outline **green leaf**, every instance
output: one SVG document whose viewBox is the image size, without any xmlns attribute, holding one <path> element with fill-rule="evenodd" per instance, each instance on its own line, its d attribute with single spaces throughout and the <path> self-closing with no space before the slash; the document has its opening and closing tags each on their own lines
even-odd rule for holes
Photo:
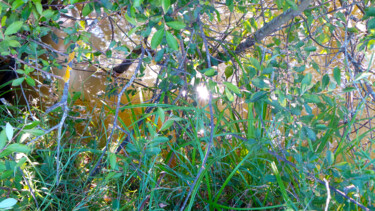
<svg viewBox="0 0 375 211">
<path fill-rule="evenodd" d="M 260 64 L 258 60 L 252 57 L 250 58 L 250 62 L 257 70 L 261 70 L 261 68 Z"/>
<path fill-rule="evenodd" d="M 234 97 L 232 93 L 227 89 L 227 86 L 225 89 L 225 93 L 229 101 L 233 102 L 234 101 Z"/>
<path fill-rule="evenodd" d="M 162 123 L 163 122 L 165 121 L 165 112 L 164 111 L 160 106 L 157 111 L 159 115 L 159 117 Z"/>
<path fill-rule="evenodd" d="M 368 21 L 367 26 L 367 30 L 369 31 L 373 29 L 375 29 L 375 18 L 372 18 Z"/>
<path fill-rule="evenodd" d="M 13 198 L 8 198 L 0 202 L 0 209 L 9 209 L 13 207 L 17 202 L 17 200 Z"/>
<path fill-rule="evenodd" d="M 255 30 L 258 30 L 258 25 L 255 19 L 256 18 L 250 18 L 250 20 L 251 26 L 255 28 Z"/>
<path fill-rule="evenodd" d="M 42 14 L 43 10 L 42 6 L 40 2 L 35 2 L 35 6 L 37 11 L 40 15 Z"/>
<path fill-rule="evenodd" d="M 25 133 L 29 133 L 35 136 L 40 136 L 46 133 L 42 130 L 38 129 L 24 129 L 23 132 Z"/>
<path fill-rule="evenodd" d="M 35 86 L 36 85 L 35 80 L 28 76 L 27 75 L 26 80 L 27 84 L 31 86 Z"/>
<path fill-rule="evenodd" d="M 1 25 L 5 26 L 4 25 L 6 24 L 7 16 L 3 16 L 1 19 Z"/>
<path fill-rule="evenodd" d="M 233 0 L 226 0 L 226 6 L 234 5 L 233 4 Z"/>
<path fill-rule="evenodd" d="M 305 47 L 304 50 L 308 52 L 312 52 L 317 50 L 318 49 L 314 46 L 307 46 L 309 47 Z"/>
<path fill-rule="evenodd" d="M 2 148 L 6 145 L 7 141 L 7 138 L 5 129 L 3 129 L 0 133 L 0 149 L 4 149 Z"/>
<path fill-rule="evenodd" d="M 7 147 L 6 150 L 9 150 L 11 152 L 26 153 L 27 153 L 31 150 L 30 149 L 27 145 L 16 143 L 14 144 L 12 144 Z"/>
<path fill-rule="evenodd" d="M 107 182 L 111 179 L 113 178 L 116 173 L 117 172 L 112 172 L 114 171 L 110 172 L 109 172 L 105 178 L 106 183 Z"/>
<path fill-rule="evenodd" d="M 359 32 L 357 28 L 355 27 L 350 27 L 346 30 L 349 32 L 354 33 L 358 33 Z"/>
<path fill-rule="evenodd" d="M 152 38 L 151 42 L 151 46 L 153 50 L 154 49 L 160 45 L 163 39 L 164 35 L 164 28 L 159 29 L 157 32 L 156 31 Z"/>
<path fill-rule="evenodd" d="M 329 83 L 330 82 L 330 78 L 329 78 L 328 74 L 325 74 L 322 79 L 322 87 L 325 89 Z"/>
<path fill-rule="evenodd" d="M 291 1 L 293 0 L 287 0 L 285 1 L 289 4 L 287 5 L 290 5 L 293 10 L 298 10 L 298 6 L 297 5 L 294 1 L 295 0 Z"/>
<path fill-rule="evenodd" d="M 293 67 L 293 70 L 300 73 L 301 72 L 302 72 L 307 68 L 305 67 L 307 66 L 303 65 L 298 67 Z"/>
<path fill-rule="evenodd" d="M 231 76 L 233 75 L 233 67 L 234 66 L 230 65 L 226 67 L 225 70 L 225 75 L 227 79 Z"/>
<path fill-rule="evenodd" d="M 13 86 L 20 86 L 18 85 L 22 84 L 22 82 L 23 82 L 25 78 L 23 77 L 13 80 L 12 85 Z"/>
<path fill-rule="evenodd" d="M 125 14 L 125 18 L 129 23 L 133 25 L 137 25 L 137 23 L 135 19 L 131 17 L 126 13 Z"/>
<path fill-rule="evenodd" d="M 12 47 L 20 47 L 21 46 L 19 42 L 16 40 L 9 40 L 7 41 L 9 46 Z"/>
<path fill-rule="evenodd" d="M 172 21 L 170 22 L 166 22 L 167 26 L 168 26 L 174 29 L 179 30 L 184 29 L 186 26 L 186 24 L 182 22 L 178 21 Z"/>
<path fill-rule="evenodd" d="M 166 121 L 160 129 L 160 131 L 163 131 L 168 129 L 172 126 L 175 121 L 174 119 L 170 119 Z"/>
<path fill-rule="evenodd" d="M 337 84 L 340 85 L 341 83 L 341 73 L 339 68 L 337 67 L 335 67 L 333 73 L 334 78 Z"/>
<path fill-rule="evenodd" d="M 231 12 L 233 12 L 234 6 L 233 0 L 226 0 L 226 4 Z"/>
<path fill-rule="evenodd" d="M 24 4 L 24 1 L 22 0 L 17 0 L 12 3 L 12 7 L 11 7 L 13 11 L 16 10 L 16 9 Z"/>
<path fill-rule="evenodd" d="M 365 8 L 365 16 L 368 17 L 375 16 L 375 7 L 369 7 Z"/>
<path fill-rule="evenodd" d="M 166 38 L 168 46 L 172 48 L 172 49 L 177 51 L 179 48 L 178 43 L 176 39 L 170 32 L 166 31 Z"/>
<path fill-rule="evenodd" d="M 135 33 L 135 32 L 141 28 L 140 26 L 136 26 L 138 27 L 133 27 L 130 31 L 129 29 L 128 36 L 130 36 Z"/>
<path fill-rule="evenodd" d="M 143 2 L 143 0 L 134 0 L 133 6 L 135 7 L 139 7 Z"/>
<path fill-rule="evenodd" d="M 370 72 L 364 72 L 362 73 L 361 73 L 357 75 L 356 76 L 354 81 L 357 82 L 355 81 L 359 81 L 363 79 L 366 79 L 373 74 L 369 73 Z"/>
<path fill-rule="evenodd" d="M 251 33 L 252 29 L 249 21 L 247 20 L 248 21 L 244 21 L 244 25 L 246 30 L 250 33 Z"/>
<path fill-rule="evenodd" d="M 156 55 L 155 58 L 155 62 L 158 62 L 162 60 L 165 52 L 165 48 L 164 48 L 160 50 L 159 50 Z"/>
<path fill-rule="evenodd" d="M 304 105 L 305 109 L 308 114 L 312 114 L 312 110 L 310 106 L 306 103 Z"/>
<path fill-rule="evenodd" d="M 158 147 L 148 147 L 145 152 L 146 154 L 146 155 L 150 156 L 154 156 L 160 154 L 161 150 L 160 147 L 156 146 Z"/>
<path fill-rule="evenodd" d="M 256 78 L 252 80 L 252 84 L 257 87 L 260 88 L 269 88 L 268 84 L 265 83 L 263 79 L 259 78 Z"/>
<path fill-rule="evenodd" d="M 307 85 L 307 86 L 311 84 L 312 76 L 312 74 L 311 73 L 307 73 L 304 77 L 301 83 L 303 85 Z"/>
<path fill-rule="evenodd" d="M 343 89 L 343 92 L 347 93 L 345 92 L 351 92 L 357 89 L 354 87 L 347 87 Z"/>
<path fill-rule="evenodd" d="M 237 94 L 241 94 L 240 89 L 235 85 L 231 83 L 227 82 L 223 82 L 226 86 L 228 89 Z"/>
<path fill-rule="evenodd" d="M 170 0 L 162 0 L 162 7 L 165 13 L 167 12 L 170 6 Z"/>
<path fill-rule="evenodd" d="M 269 68 L 265 68 L 262 73 L 263 74 L 271 74 L 274 70 L 274 68 L 272 67 L 267 67 Z"/>
<path fill-rule="evenodd" d="M 334 162 L 334 154 L 329 150 L 327 150 L 326 155 L 328 165 L 331 166 Z"/>
<path fill-rule="evenodd" d="M 167 123 L 168 121 L 173 123 L 174 122 L 181 121 L 185 119 L 178 117 L 173 117 L 169 119 L 164 123 L 164 124 L 162 127 L 163 129 L 164 125 L 167 125 L 167 126 L 171 123 Z"/>
<path fill-rule="evenodd" d="M 256 102 L 260 100 L 266 96 L 267 94 L 267 92 L 263 91 L 259 91 L 255 93 L 251 96 L 250 101 L 251 102 Z"/>
<path fill-rule="evenodd" d="M 113 3 L 112 5 L 112 2 L 108 0 L 100 0 L 100 1 L 105 8 L 109 10 L 111 10 L 114 5 Z M 77 0 L 73 0 L 75 1 Z M 77 1 L 78 3 L 78 0 Z"/>
<path fill-rule="evenodd" d="M 22 157 L 17 163 L 16 167 L 21 167 L 27 160 L 27 158 L 26 157 Z"/>
<path fill-rule="evenodd" d="M 116 154 L 112 153 L 109 155 L 109 160 L 110 166 L 112 170 L 116 170 L 117 162 L 116 158 Z"/>
<path fill-rule="evenodd" d="M 152 140 L 151 143 L 152 146 L 156 146 L 156 145 L 164 143 L 169 141 L 169 138 L 162 136 L 158 137 L 157 137 Z"/>
<path fill-rule="evenodd" d="M 14 22 L 8 26 L 4 33 L 4 35 L 10 35 L 18 32 L 21 28 L 23 24 L 23 22 L 21 21 L 16 21 Z"/>
<path fill-rule="evenodd" d="M 18 69 L 15 71 L 19 74 L 25 74 L 25 71 L 20 69 Z"/>
<path fill-rule="evenodd" d="M 8 123 L 6 123 L 5 132 L 6 130 L 6 135 L 9 141 L 11 141 L 13 137 L 13 130 L 14 130 L 12 126 Z"/>
<path fill-rule="evenodd" d="M 323 124 L 317 124 L 315 127 L 319 130 L 326 130 L 327 128 L 327 126 Z"/>
<path fill-rule="evenodd" d="M 0 153 L 0 158 L 5 157 L 3 156 L 7 156 L 14 152 L 21 153 L 29 153 L 30 150 L 28 146 L 22 144 L 16 143 L 17 144 L 12 144 L 10 145 L 4 150 Z"/>
<path fill-rule="evenodd" d="M 308 127 L 304 127 L 304 128 L 306 132 L 307 137 L 311 140 L 314 141 L 316 140 L 316 135 L 314 131 Z"/>
<path fill-rule="evenodd" d="M 125 46 L 117 46 L 119 47 L 115 47 L 114 50 L 116 50 L 124 52 L 126 55 L 129 51 L 129 49 Z"/>
<path fill-rule="evenodd" d="M 215 75 L 217 75 L 217 73 L 216 69 L 211 67 L 212 68 L 207 68 L 201 71 L 206 75 L 206 76 L 211 77 Z"/>
<path fill-rule="evenodd" d="M 304 42 L 303 41 L 299 41 L 296 45 L 295 47 L 298 48 L 302 47 L 304 44 Z"/>
<path fill-rule="evenodd" d="M 288 207 L 292 207 L 296 209 L 294 205 L 290 199 L 287 192 L 284 184 L 280 174 L 274 161 L 273 163 L 272 161 L 271 166 L 272 171 L 273 169 L 274 175 L 275 175 L 280 188 L 281 193 L 283 197 L 282 198 L 287 202 L 288 206 Z"/>
<path fill-rule="evenodd" d="M 306 103 L 319 103 L 321 102 L 319 98 L 319 96 L 312 94 L 305 94 L 301 97 L 303 97 L 304 100 L 305 98 Z"/>
<path fill-rule="evenodd" d="M 92 6 L 90 5 L 92 4 L 86 4 L 82 10 L 82 15 L 84 16 L 88 16 L 93 10 Z"/>
</svg>

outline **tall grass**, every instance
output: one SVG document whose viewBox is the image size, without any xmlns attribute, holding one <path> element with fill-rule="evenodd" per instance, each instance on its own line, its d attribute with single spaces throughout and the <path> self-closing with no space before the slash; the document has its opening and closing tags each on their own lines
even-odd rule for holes
<svg viewBox="0 0 375 211">
<path fill-rule="evenodd" d="M 210 129 L 210 114 L 207 102 L 197 100 L 192 92 L 189 100 L 180 99 L 177 104 L 126 104 L 120 109 L 130 111 L 130 126 L 120 119 L 120 129 L 116 129 L 116 136 L 109 144 L 109 149 L 96 173 L 89 175 L 101 154 L 103 145 L 98 143 L 108 137 L 109 126 L 105 124 L 105 118 L 109 118 L 108 107 L 102 108 L 99 117 L 100 121 L 93 123 L 92 113 L 82 120 L 78 113 L 71 111 L 64 125 L 64 134 L 61 147 L 61 161 L 60 183 L 56 184 L 56 135 L 55 131 L 45 132 L 54 122 L 58 122 L 61 114 L 60 109 L 46 117 L 38 110 L 33 111 L 42 121 L 33 124 L 27 109 L 22 106 L 1 106 L 3 133 L 7 122 L 14 127 L 14 137 L 9 143 L 29 144 L 30 152 L 15 152 L 1 156 L 2 169 L 0 193 L 2 197 L 19 199 L 15 209 L 66 210 L 96 210 L 100 209 L 123 210 L 178 210 L 191 190 L 191 195 L 186 206 L 187 210 L 245 210 L 290 209 L 320 210 L 327 205 L 330 210 L 358 210 L 362 207 L 374 208 L 374 175 L 373 164 L 374 160 L 371 156 L 373 140 L 369 141 L 367 146 L 361 144 L 368 134 L 354 134 L 353 128 L 357 122 L 362 122 L 355 116 L 364 110 L 360 103 L 354 114 L 349 113 L 339 101 L 332 100 L 333 104 L 322 106 L 319 115 L 290 115 L 287 108 L 276 110 L 266 101 L 248 102 L 244 104 L 248 115 L 232 108 L 233 104 L 223 98 L 216 98 L 213 102 L 214 131 L 213 148 L 207 153 Z M 209 155 L 200 177 L 196 178 L 206 153 Z M 151 112 L 138 114 L 134 109 L 154 108 Z M 168 95 L 166 102 L 172 102 L 176 96 Z M 29 133 L 33 130 L 30 137 L 24 140 L 21 135 Z M 316 135 L 315 140 L 309 136 L 311 129 Z M 194 179 L 198 179 L 196 185 L 192 186 Z M 27 158 L 20 163 L 21 156 Z M 332 197 L 327 200 L 329 190 Z M 31 191 L 35 194 L 35 200 L 31 195 Z M 124 140 L 128 141 L 121 145 Z"/>
</svg>

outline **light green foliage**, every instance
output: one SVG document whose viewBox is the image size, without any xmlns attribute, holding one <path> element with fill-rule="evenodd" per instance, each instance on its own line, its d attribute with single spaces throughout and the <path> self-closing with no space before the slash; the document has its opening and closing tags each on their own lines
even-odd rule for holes
<svg viewBox="0 0 375 211">
<path fill-rule="evenodd" d="M 0 209 L 14 208 L 20 210 L 133 210 L 263 210 L 272 209 L 321 210 L 326 206 L 327 190 L 323 178 L 331 183 L 329 210 L 347 210 L 374 209 L 373 128 L 373 71 L 367 65 L 373 63 L 368 54 L 375 45 L 375 8 L 372 2 L 340 3 L 329 1 L 318 3 L 309 0 L 239 1 L 138 0 L 96 1 L 65 0 L 57 2 L 10 0 L 0 3 L 0 59 L 16 62 L 14 67 L 7 67 L 18 75 L 7 82 L 13 89 L 9 91 L 15 97 L 20 95 L 22 100 L 0 104 L 0 199 Z M 107 86 L 95 102 L 92 90 L 82 82 L 88 93 L 77 92 L 73 86 L 64 91 L 64 79 L 80 80 L 77 75 L 70 75 L 66 63 L 77 64 L 76 68 L 84 72 L 89 65 L 98 71 L 109 72 L 116 61 L 135 62 L 127 80 L 115 79 L 109 74 L 101 78 Z M 105 31 L 103 47 L 96 45 L 93 31 Z M 46 35 L 55 43 L 64 43 L 64 50 L 52 48 L 52 43 L 44 43 Z M 41 88 L 52 92 L 47 103 Z M 143 84 L 150 75 L 156 75 L 151 84 Z M 55 76 L 56 71 L 64 71 L 62 76 Z M 363 19 L 354 12 L 363 13 Z"/>
</svg>

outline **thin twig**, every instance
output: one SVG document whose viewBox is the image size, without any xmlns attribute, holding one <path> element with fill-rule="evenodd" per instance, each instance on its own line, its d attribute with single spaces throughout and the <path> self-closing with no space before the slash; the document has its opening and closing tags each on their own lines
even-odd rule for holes
<svg viewBox="0 0 375 211">
<path fill-rule="evenodd" d="M 33 65 L 24 61 L 20 59 L 15 55 L 11 55 L 11 57 L 23 64 L 24 64 L 37 70 L 40 72 L 41 72 L 52 77 L 56 77 L 55 78 L 63 80 L 63 78 L 61 76 L 55 75 L 51 73 L 45 71 L 39 68 L 35 65 Z"/>
<path fill-rule="evenodd" d="M 58 107 L 62 107 L 63 113 L 62 117 L 58 125 L 57 148 L 56 151 L 57 154 L 56 157 L 57 166 L 56 173 L 56 184 L 58 187 L 60 180 L 59 182 L 60 166 L 60 154 L 61 148 L 62 130 L 63 126 L 66 118 L 67 118 L 69 109 L 67 103 L 69 92 L 68 94 L 69 88 L 69 84 L 70 78 L 64 85 L 64 89 L 61 101 L 53 106 L 51 106 L 56 108 Z M 47 109 L 48 110 L 52 108 Z"/>
<path fill-rule="evenodd" d="M 101 165 L 103 157 L 107 150 L 109 145 L 109 143 L 112 139 L 114 132 L 117 128 L 117 122 L 119 111 L 120 106 L 121 98 L 123 94 L 126 90 L 132 84 L 135 79 L 137 74 L 141 67 L 145 51 L 142 45 L 141 47 L 142 52 L 141 55 L 138 65 L 133 75 L 127 84 L 125 85 L 117 96 L 117 101 L 115 115 L 113 123 L 113 125 L 111 133 L 106 143 L 106 145 L 102 153 L 93 169 L 92 169 L 86 182 L 90 181 L 90 178 L 95 175 L 98 168 Z"/>
<path fill-rule="evenodd" d="M 326 202 L 325 211 L 328 211 L 330 199 L 331 199 L 329 184 L 329 182 L 325 179 L 327 178 L 322 179 L 324 180 L 327 191 L 327 197 Z"/>
<path fill-rule="evenodd" d="M 208 159 L 209 154 L 213 145 L 213 140 L 214 130 L 215 126 L 214 125 L 212 99 L 213 97 L 211 92 L 209 92 L 209 100 L 210 120 L 210 125 L 211 129 L 210 134 L 210 138 L 207 147 L 206 153 L 202 162 L 201 168 L 200 168 L 198 173 L 193 183 L 191 184 L 190 189 L 186 198 L 180 210 L 183 211 L 187 203 L 194 188 L 197 184 L 197 182 L 200 176 L 205 168 L 205 165 Z M 211 56 L 208 47 L 207 40 L 203 31 L 202 23 L 201 22 L 198 15 L 198 19 L 200 28 L 201 35 L 206 49 L 207 62 L 208 66 L 209 69 L 211 66 L 211 62 L 210 58 Z"/>
<path fill-rule="evenodd" d="M 29 187 L 30 193 L 34 200 L 38 211 L 39 209 L 39 207 L 38 202 L 34 193 L 33 189 L 30 184 L 26 177 L 25 176 L 24 172 L 23 171 L 19 166 L 18 169 L 20 172 L 27 186 Z M 10 155 L 10 158 L 14 161 L 15 161 L 14 157 Z"/>
</svg>

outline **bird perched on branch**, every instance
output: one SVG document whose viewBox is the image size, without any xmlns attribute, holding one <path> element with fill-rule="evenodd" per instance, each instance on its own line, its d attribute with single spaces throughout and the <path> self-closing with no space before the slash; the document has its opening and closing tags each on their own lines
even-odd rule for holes
<svg viewBox="0 0 375 211">
<path fill-rule="evenodd" d="M 122 63 L 114 67 L 113 70 L 116 75 L 119 75 L 127 71 L 129 68 L 133 63 L 134 59 L 128 58 L 129 56 L 130 58 L 133 54 L 134 57 L 138 57 L 141 53 L 142 52 L 141 49 L 136 49 L 132 51 L 132 52 L 128 57 L 122 61 Z"/>
</svg>

